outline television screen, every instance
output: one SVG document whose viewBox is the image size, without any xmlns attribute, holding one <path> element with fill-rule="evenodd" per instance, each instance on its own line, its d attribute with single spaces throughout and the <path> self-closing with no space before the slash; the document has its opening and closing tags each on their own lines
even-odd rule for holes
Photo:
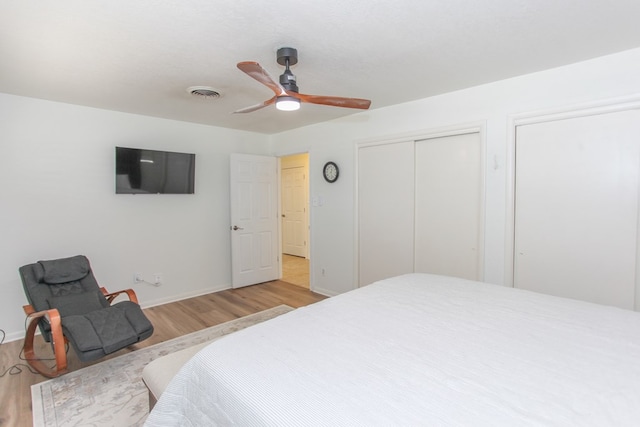
<svg viewBox="0 0 640 427">
<path fill-rule="evenodd" d="M 195 177 L 195 154 L 171 152 L 120 147 L 116 147 L 116 194 L 193 194 Z"/>
</svg>

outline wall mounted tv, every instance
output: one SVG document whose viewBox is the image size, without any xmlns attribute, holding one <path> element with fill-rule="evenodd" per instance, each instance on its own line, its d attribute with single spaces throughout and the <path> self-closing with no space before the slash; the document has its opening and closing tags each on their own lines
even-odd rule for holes
<svg viewBox="0 0 640 427">
<path fill-rule="evenodd" d="M 193 194 L 195 177 L 195 154 L 152 150 L 120 147 L 116 147 L 116 194 Z"/>
</svg>

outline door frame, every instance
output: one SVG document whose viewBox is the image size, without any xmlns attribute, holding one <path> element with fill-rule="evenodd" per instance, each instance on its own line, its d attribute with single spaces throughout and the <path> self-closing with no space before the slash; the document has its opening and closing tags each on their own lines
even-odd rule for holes
<svg viewBox="0 0 640 427">
<path fill-rule="evenodd" d="M 506 197 L 504 273 L 504 285 L 514 288 L 515 260 L 515 188 L 516 172 L 515 168 L 517 127 L 525 125 L 597 115 L 636 109 L 640 109 L 640 95 L 635 95 L 608 99 L 557 108 L 534 111 L 512 115 L 508 117 L 508 131 L 506 149 Z M 636 295 L 636 307 L 640 307 L 639 295 Z"/>
<path fill-rule="evenodd" d="M 310 201 L 313 182 L 311 170 L 312 160 L 312 152 L 308 151 L 303 151 L 281 152 L 277 154 L 273 154 L 277 160 L 277 196 L 278 200 L 277 207 L 277 212 L 278 218 L 281 218 L 282 212 L 282 169 L 281 160 L 282 158 L 306 153 L 308 162 L 307 191 L 307 204 L 308 208 L 307 219 L 307 259 L 309 259 L 309 290 L 314 291 L 315 283 L 313 272 L 314 264 L 313 257 L 311 224 L 313 224 L 313 213 Z M 282 255 L 283 251 L 282 232 L 282 228 L 281 221 L 278 221 L 278 245 L 279 279 L 283 278 L 282 269 L 283 259 Z"/>
<path fill-rule="evenodd" d="M 301 153 L 297 154 L 289 155 L 279 157 L 279 172 L 282 174 L 285 170 L 291 168 L 285 168 L 282 163 L 282 158 L 306 155 L 306 163 L 302 165 L 294 166 L 291 169 L 303 167 L 305 175 L 304 182 L 305 187 L 303 196 L 305 205 L 303 224 L 305 236 L 304 258 L 309 260 L 309 243 L 310 239 L 309 224 L 310 206 L 309 199 L 310 201 L 309 192 L 309 158 L 308 153 Z M 280 178 L 281 191 L 279 200 L 281 210 L 283 206 L 282 176 Z M 281 237 L 284 233 L 284 229 L 282 229 L 280 235 Z"/>
</svg>

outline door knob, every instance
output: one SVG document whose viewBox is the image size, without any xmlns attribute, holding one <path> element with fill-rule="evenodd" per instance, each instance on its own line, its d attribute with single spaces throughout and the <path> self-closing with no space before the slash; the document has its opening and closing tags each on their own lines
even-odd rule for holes
<svg viewBox="0 0 640 427">
<path fill-rule="evenodd" d="M 243 228 L 239 227 L 236 225 L 235 224 L 232 228 L 232 230 L 236 231 L 237 230 L 243 230 Z"/>
</svg>

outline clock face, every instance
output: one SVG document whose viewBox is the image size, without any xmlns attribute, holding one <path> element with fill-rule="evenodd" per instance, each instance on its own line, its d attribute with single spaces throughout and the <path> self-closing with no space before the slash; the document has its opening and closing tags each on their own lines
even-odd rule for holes
<svg viewBox="0 0 640 427">
<path fill-rule="evenodd" d="M 326 163 L 323 169 L 323 173 L 324 177 L 327 182 L 331 183 L 335 182 L 338 178 L 339 174 L 338 166 L 333 162 L 330 162 Z"/>
</svg>

